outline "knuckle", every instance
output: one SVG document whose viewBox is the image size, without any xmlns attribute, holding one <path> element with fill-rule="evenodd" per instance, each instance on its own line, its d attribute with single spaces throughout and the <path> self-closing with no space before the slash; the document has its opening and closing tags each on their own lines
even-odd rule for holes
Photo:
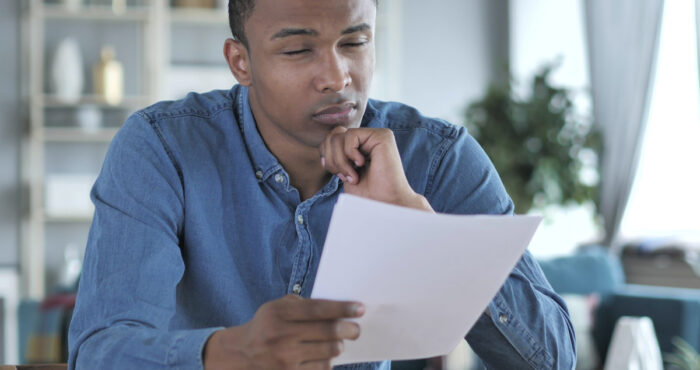
<svg viewBox="0 0 700 370">
<path fill-rule="evenodd" d="M 274 368 L 283 369 L 289 369 L 293 368 L 292 365 L 289 360 L 285 358 L 280 356 L 276 356 L 273 360 L 274 366 Z"/>
<path fill-rule="evenodd" d="M 322 315 L 324 311 L 322 305 L 318 304 L 311 304 L 309 308 L 309 313 L 315 317 L 318 317 Z"/>
<path fill-rule="evenodd" d="M 331 143 L 331 145 L 335 146 L 342 145 L 344 142 L 344 135 L 339 133 L 334 133 L 336 134 L 332 134 L 329 139 Z"/>
<path fill-rule="evenodd" d="M 266 336 L 268 340 L 273 345 L 282 332 L 284 328 L 284 326 L 280 324 L 280 322 L 276 320 L 272 321 L 267 325 Z"/>
<path fill-rule="evenodd" d="M 274 352 L 274 361 L 276 364 L 275 368 L 288 369 L 295 368 L 298 362 L 295 356 L 288 350 L 278 345 Z"/>
<path fill-rule="evenodd" d="M 388 139 L 393 139 L 394 137 L 393 131 L 390 129 L 386 128 L 382 128 L 378 130 L 380 130 L 380 134 L 384 137 Z"/>
<path fill-rule="evenodd" d="M 343 342 L 341 341 L 334 341 L 329 343 L 329 354 L 334 357 L 339 355 L 342 353 L 343 347 Z"/>
<path fill-rule="evenodd" d="M 258 310 L 258 312 L 266 312 L 272 310 L 275 305 L 275 301 L 272 301 L 262 304 Z"/>
<path fill-rule="evenodd" d="M 326 325 L 325 335 L 326 333 L 327 338 L 335 339 L 340 337 L 341 329 L 340 324 L 338 323 L 334 323 Z"/>
<path fill-rule="evenodd" d="M 279 340 L 278 339 L 275 335 L 266 334 L 265 336 L 261 338 L 261 346 L 263 346 L 267 348 L 274 347 L 278 344 Z M 275 330 L 274 329 L 272 326 L 267 329 L 271 332 Z"/>
</svg>

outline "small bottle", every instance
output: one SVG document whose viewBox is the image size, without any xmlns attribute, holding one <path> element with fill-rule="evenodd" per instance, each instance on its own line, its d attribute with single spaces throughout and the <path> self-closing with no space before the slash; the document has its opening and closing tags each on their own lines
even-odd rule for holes
<svg viewBox="0 0 700 370">
<path fill-rule="evenodd" d="M 123 94 L 124 76 L 122 64 L 115 59 L 115 52 L 112 46 L 107 45 L 102 48 L 100 61 L 95 65 L 94 72 L 94 81 L 95 93 L 111 105 L 116 105 L 122 102 Z"/>
</svg>

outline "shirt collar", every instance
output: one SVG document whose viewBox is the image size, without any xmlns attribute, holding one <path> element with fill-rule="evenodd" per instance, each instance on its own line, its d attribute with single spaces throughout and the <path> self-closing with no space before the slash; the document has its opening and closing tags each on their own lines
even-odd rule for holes
<svg viewBox="0 0 700 370">
<path fill-rule="evenodd" d="M 249 101 L 249 93 L 248 88 L 244 86 L 240 86 L 237 96 L 238 116 L 237 118 L 251 157 L 255 167 L 254 171 L 259 180 L 263 181 L 278 171 L 282 166 L 273 154 L 267 148 L 259 132 L 254 118 L 251 109 Z"/>
</svg>

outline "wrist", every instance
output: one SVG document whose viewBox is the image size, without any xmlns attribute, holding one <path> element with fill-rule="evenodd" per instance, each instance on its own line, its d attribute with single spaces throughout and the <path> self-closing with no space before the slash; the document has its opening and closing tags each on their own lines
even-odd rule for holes
<svg viewBox="0 0 700 370">
<path fill-rule="evenodd" d="M 242 325 L 216 331 L 211 335 L 205 344 L 202 357 L 203 361 L 204 369 L 212 369 L 229 368 L 233 365 L 235 369 L 246 369 L 247 359 L 245 356 L 245 351 L 241 349 L 241 344 L 243 340 L 244 325 Z"/>
<path fill-rule="evenodd" d="M 404 197 L 403 201 L 399 202 L 398 204 L 411 208 L 425 211 L 434 213 L 434 211 L 427 199 L 422 195 L 418 193 L 412 192 L 409 196 Z"/>
</svg>

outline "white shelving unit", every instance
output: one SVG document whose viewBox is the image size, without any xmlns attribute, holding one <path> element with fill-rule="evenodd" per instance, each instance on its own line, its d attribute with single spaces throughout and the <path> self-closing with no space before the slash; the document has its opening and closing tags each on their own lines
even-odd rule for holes
<svg viewBox="0 0 700 370">
<path fill-rule="evenodd" d="M 40 299 L 47 293 L 46 259 L 50 240 L 48 229 L 77 227 L 88 228 L 92 215 L 51 215 L 47 213 L 45 198 L 47 176 L 51 172 L 61 172 L 50 168 L 57 159 L 50 152 L 52 147 L 68 148 L 72 152 L 81 152 L 81 146 L 101 147 L 105 150 L 128 114 L 158 100 L 163 94 L 161 81 L 171 62 L 168 45 L 171 27 L 194 24 L 227 26 L 226 9 L 171 8 L 169 0 L 129 0 L 125 11 L 115 12 L 110 5 L 93 5 L 94 1 L 84 1 L 84 5 L 70 9 L 59 2 L 47 0 L 26 0 L 22 5 L 22 78 L 25 125 L 22 147 L 22 162 L 23 204 L 20 258 L 21 272 L 21 297 Z M 129 57 L 138 54 L 136 65 L 125 65 L 125 78 L 131 78 L 134 72 L 140 77 L 132 91 L 127 90 L 121 104 L 109 105 L 100 97 L 93 94 L 88 86 L 90 79 L 86 79 L 85 93 L 77 103 L 66 103 L 49 91 L 46 76 L 51 55 L 50 40 L 68 36 L 100 44 L 109 43 L 105 40 L 99 40 L 100 34 L 104 37 L 118 32 L 107 33 L 110 27 L 137 28 L 141 31 L 130 42 L 139 47 L 127 51 Z M 77 110 L 87 106 L 98 110 L 105 119 L 110 115 L 117 118 L 101 127 L 88 130 L 82 128 L 69 118 L 58 124 L 51 122 L 53 116 L 75 117 Z M 81 43 L 81 53 L 95 55 L 99 50 L 87 49 Z M 90 65 L 85 64 L 85 77 L 90 73 Z M 118 50 L 117 59 L 124 55 L 124 50 Z M 75 33 L 80 27 L 88 31 Z M 95 168 L 89 170 L 92 174 L 97 175 Z M 62 32 L 66 35 L 55 35 Z"/>
<path fill-rule="evenodd" d="M 28 0 L 22 3 L 22 62 L 23 98 L 26 122 L 22 148 L 22 175 L 24 202 L 22 224 L 20 258 L 22 296 L 39 299 L 45 295 L 46 224 L 60 222 L 89 222 L 89 217 L 50 217 L 46 215 L 44 198 L 48 145 L 59 143 L 66 145 L 80 145 L 84 143 L 108 143 L 117 131 L 116 127 L 99 128 L 89 131 L 81 130 L 76 125 L 64 122 L 64 125 L 47 125 L 56 111 L 74 112 L 81 107 L 91 105 L 100 110 L 133 110 L 153 99 L 155 83 L 145 80 L 140 83 L 138 94 L 126 96 L 120 106 L 112 107 L 97 96 L 86 94 L 76 103 L 65 103 L 48 92 L 46 78 L 49 50 L 46 41 L 62 31 L 61 25 L 72 27 L 93 27 L 97 25 L 106 27 L 117 24 L 137 25 L 142 30 L 139 43 L 143 46 L 138 67 L 141 76 L 149 76 L 154 69 L 152 52 L 155 42 L 154 21 L 156 17 L 154 6 L 133 6 L 118 14 L 106 6 L 92 5 L 74 9 L 38 0 Z M 75 35 L 69 29 L 63 37 L 69 36 L 78 38 L 86 35 Z"/>
</svg>

